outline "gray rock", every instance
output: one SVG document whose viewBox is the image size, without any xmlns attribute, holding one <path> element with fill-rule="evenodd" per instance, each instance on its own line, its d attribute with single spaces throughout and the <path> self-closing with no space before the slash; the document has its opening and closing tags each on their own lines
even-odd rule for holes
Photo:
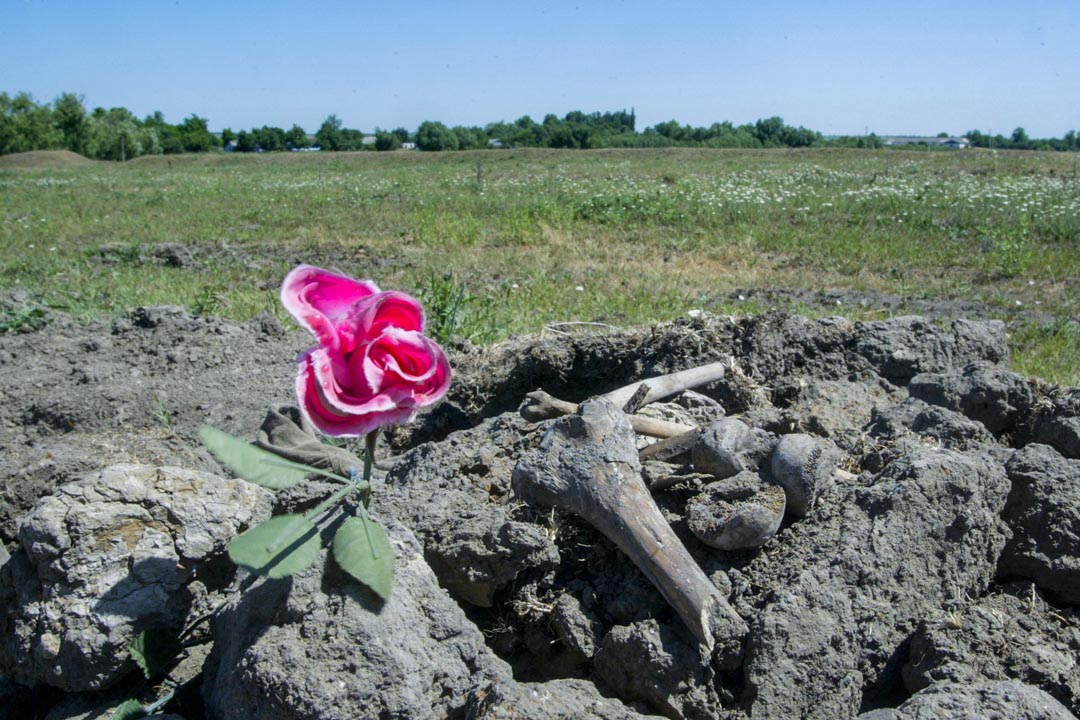
<svg viewBox="0 0 1080 720">
<path fill-rule="evenodd" d="M 107 688 L 135 666 L 126 647 L 138 632 L 150 627 L 177 632 L 196 614 L 206 610 L 208 592 L 231 577 L 231 567 L 224 555 L 226 541 L 269 514 L 271 493 L 249 483 L 177 468 L 118 464 L 60 487 L 54 496 L 43 497 L 19 526 L 21 549 L 8 565 L 15 598 L 3 623 L 7 631 L 0 645 L 0 661 L 11 676 L 23 684 L 46 683 L 70 692 Z"/>
<path fill-rule="evenodd" d="M 733 476 L 743 471 L 755 469 L 765 451 L 763 439 L 743 421 L 733 418 L 721 418 L 702 428 L 691 451 L 691 461 L 696 472 L 710 474 L 720 479 Z"/>
<path fill-rule="evenodd" d="M 865 381 L 854 381 L 848 378 L 834 380 L 797 378 L 774 390 L 773 402 L 783 409 L 790 422 L 796 422 L 797 427 L 787 429 L 783 432 L 804 432 L 830 438 L 836 438 L 863 426 L 869 421 L 875 408 L 888 406 L 896 403 L 903 391 L 875 376 Z"/>
<path fill-rule="evenodd" d="M 1030 583 L 1016 583 L 950 613 L 922 622 L 911 640 L 910 659 L 902 670 L 905 687 L 914 693 L 936 682 L 970 683 L 989 680 L 1016 680 L 1041 688 L 1075 713 L 1080 712 L 1080 635 L 1057 610 L 1048 604 Z"/>
<path fill-rule="evenodd" d="M 898 716 L 895 710 L 890 708 L 882 708 L 863 713 L 857 716 L 856 720 L 897 720 Z"/>
<path fill-rule="evenodd" d="M 438 585 L 413 534 L 397 523 L 383 521 L 397 557 L 392 597 L 384 605 L 327 559 L 326 550 L 314 566 L 290 579 L 258 582 L 228 604 L 213 620 L 214 648 L 206 666 L 203 691 L 210 717 L 238 720 L 251 719 L 374 717 L 386 716 L 424 718 L 444 716 L 463 707 L 474 684 L 495 681 L 506 669 L 486 650 L 481 633 Z"/>
<path fill-rule="evenodd" d="M 784 489 L 776 485 L 767 485 L 756 493 L 734 498 L 722 482 L 707 486 L 687 503 L 687 525 L 697 538 L 707 545 L 723 550 L 735 550 L 759 547 L 776 534 L 783 520 L 786 501 Z M 752 475 L 756 478 L 756 473 L 744 472 L 739 475 Z"/>
<path fill-rule="evenodd" d="M 497 593 L 526 573 L 545 573 L 559 565 L 558 549 L 537 525 L 513 520 L 506 504 L 510 496 L 510 479 L 516 459 L 540 440 L 536 427 L 509 412 L 470 430 L 455 433 L 441 443 L 428 443 L 406 453 L 389 472 L 385 485 L 375 496 L 375 506 L 383 513 L 408 524 L 424 546 L 425 554 L 441 583 L 458 597 L 478 607 L 490 607 Z"/>
<path fill-rule="evenodd" d="M 786 579 L 773 601 L 753 619 L 744 671 L 747 688 L 744 702 L 752 717 L 834 720 L 854 717 L 860 703 L 864 677 L 859 668 L 859 639 L 856 632 L 857 623 L 850 594 L 838 588 L 834 578 L 817 576 L 826 573 L 823 569 L 815 568 Z"/>
<path fill-rule="evenodd" d="M 874 411 L 868 430 L 875 437 L 894 440 L 900 438 L 908 431 L 933 440 L 950 449 L 965 450 L 976 449 L 996 441 L 984 425 L 968 418 L 959 412 L 935 405 L 910 396 L 900 404 Z"/>
<path fill-rule="evenodd" d="M 999 571 L 1003 575 L 1030 578 L 1043 590 L 1056 593 L 1067 603 L 1080 605 L 1080 481 L 1080 460 L 1063 458 L 1055 449 L 1045 445 L 1030 444 L 1013 454 L 1005 466 L 1013 486 L 1003 516 L 1014 534 L 1000 558 Z"/>
<path fill-rule="evenodd" d="M 798 433 L 781 436 L 772 453 L 770 463 L 770 478 L 784 489 L 787 496 L 787 511 L 796 517 L 804 517 L 814 506 L 819 496 L 830 489 L 834 481 L 833 475 L 840 461 L 840 453 L 831 440 Z"/>
<path fill-rule="evenodd" d="M 938 720 L 945 718 L 952 720 L 1075 720 L 1075 716 L 1051 696 L 1038 688 L 1015 681 L 986 681 L 973 684 L 937 683 L 917 693 L 895 710 L 896 720 Z"/>
<path fill-rule="evenodd" d="M 476 717 L 511 717 L 518 701 L 537 711 L 550 704 L 552 711 L 535 717 L 563 718 L 565 709 L 578 702 L 598 718 L 631 718 L 635 714 L 603 698 L 585 683 L 516 685 L 508 666 L 490 652 L 480 631 L 439 585 L 415 536 L 399 522 L 382 519 L 396 555 L 394 584 L 391 597 L 384 605 L 330 561 L 325 550 L 315 566 L 289 579 L 259 582 L 227 604 L 213 621 L 214 648 L 206 666 L 203 689 L 209 717 L 233 720 L 267 720 L 369 717 L 436 718 L 474 713 Z"/>
<path fill-rule="evenodd" d="M 701 662 L 698 649 L 683 631 L 650 619 L 627 626 L 615 626 L 603 639 L 594 659 L 594 667 L 599 678 L 619 697 L 646 702 L 661 713 L 669 717 L 691 720 L 719 718 L 723 704 L 714 682 L 714 672 L 710 666 Z"/>
<path fill-rule="evenodd" d="M 737 583 L 733 604 L 743 617 L 753 617 L 744 672 L 748 680 L 748 708 L 755 717 L 757 703 L 766 702 L 783 707 L 810 708 L 823 702 L 820 683 L 796 683 L 794 673 L 826 678 L 841 691 L 827 696 L 840 698 L 852 692 L 871 704 L 885 697 L 898 682 L 907 640 L 920 622 L 939 608 L 983 592 L 991 580 L 1008 531 L 999 516 L 1009 489 L 1002 467 L 984 453 L 960 453 L 909 442 L 898 445 L 896 458 L 868 484 L 843 485 L 803 521 L 791 525 L 779 537 L 779 552 L 758 554 L 743 572 L 753 583 Z M 826 703 L 835 717 L 854 717 L 861 703 L 837 700 Z M 791 646 L 808 649 L 799 667 L 777 662 Z"/>
<path fill-rule="evenodd" d="M 1000 321 L 976 322 L 956 319 L 947 331 L 922 318 L 909 316 L 856 324 L 855 352 L 867 359 L 879 375 L 893 383 L 903 385 L 919 373 L 944 371 L 980 360 L 999 363 L 1008 358 L 1004 323 Z"/>
<path fill-rule="evenodd" d="M 912 378 L 908 385 L 910 395 L 932 404 L 959 411 L 972 420 L 982 423 L 992 433 L 999 434 L 1010 430 L 1031 414 L 1034 397 L 1029 383 L 1020 375 L 981 363 L 973 363 L 962 369 L 936 373 L 925 373 Z"/>
<path fill-rule="evenodd" d="M 660 720 L 660 716 L 638 714 L 618 701 L 601 696 L 592 684 L 584 680 L 562 679 L 541 683 L 515 683 L 499 682 L 473 691 L 465 715 L 470 720 L 650 720 Z"/>
<path fill-rule="evenodd" d="M 1040 418 L 1035 425 L 1034 441 L 1052 446 L 1067 458 L 1080 459 L 1080 416 L 1072 415 L 1051 415 Z"/>
<path fill-rule="evenodd" d="M 95 430 L 38 437 L 8 444 L 10 451 L 0 455 L 0 504 L 0 539 L 11 541 L 16 539 L 18 521 L 29 511 L 40 497 L 55 491 L 56 487 L 88 473 L 115 464 L 139 464 L 176 467 L 218 473 L 221 468 L 203 451 L 193 447 L 170 429 L 161 426 L 142 429 L 136 433 L 129 430 Z M 5 444 L 0 429 L 0 447 Z"/>
<path fill-rule="evenodd" d="M 0 334 L 0 364 L 8 357 L 11 367 L 0 365 L 0 466 L 0 539 L 13 541 L 18 520 L 39 497 L 82 474 L 118 463 L 167 465 L 221 473 L 221 469 L 199 445 L 196 430 L 205 422 L 232 433 L 249 434 L 257 427 L 269 403 L 288 401 L 293 394 L 296 352 L 312 343 L 307 333 L 297 329 L 284 338 L 267 335 L 265 321 L 238 324 L 221 318 L 196 317 L 175 307 L 137 309 L 110 325 L 78 322 L 57 312 L 48 332 Z"/>
</svg>

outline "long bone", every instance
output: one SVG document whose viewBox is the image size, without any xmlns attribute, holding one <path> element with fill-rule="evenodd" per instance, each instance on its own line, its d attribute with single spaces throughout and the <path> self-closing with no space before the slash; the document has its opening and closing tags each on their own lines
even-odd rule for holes
<svg viewBox="0 0 1080 720">
<path fill-rule="evenodd" d="M 577 414 L 565 416 L 555 421 L 545 434 L 538 449 L 521 457 L 513 473 L 513 491 L 527 502 L 569 510 L 593 525 L 623 551 L 657 588 L 708 652 L 715 652 L 719 668 L 738 667 L 747 626 L 685 549 L 654 503 L 642 479 L 633 430 L 621 408 L 601 398 L 581 403 Z"/>
<path fill-rule="evenodd" d="M 726 362 L 717 362 L 633 383 L 600 396 L 630 413 L 634 412 L 640 407 L 686 390 L 723 379 L 725 372 Z M 541 389 L 526 394 L 526 401 L 519 410 L 522 417 L 531 423 L 575 413 L 579 410 L 576 404 L 556 398 Z M 630 422 L 637 433 L 659 438 L 669 438 L 696 430 L 694 427 L 638 415 L 630 415 Z"/>
<path fill-rule="evenodd" d="M 526 394 L 526 402 L 520 409 L 521 416 L 531 423 L 577 413 L 579 405 L 555 398 L 541 389 Z M 660 438 L 667 438 L 696 430 L 690 426 L 640 415 L 629 415 L 629 420 L 635 431 L 640 434 Z"/>
</svg>

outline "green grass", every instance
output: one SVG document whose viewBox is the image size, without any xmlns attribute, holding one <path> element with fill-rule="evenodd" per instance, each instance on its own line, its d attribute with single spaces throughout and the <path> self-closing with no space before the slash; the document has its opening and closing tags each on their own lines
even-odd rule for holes
<svg viewBox="0 0 1080 720">
<path fill-rule="evenodd" d="M 1077 327 L 1080 259 L 1080 182 L 1075 154 L 835 150 L 763 151 L 672 149 L 584 151 L 521 150 L 493 152 L 221 155 L 145 158 L 126 164 L 89 163 L 51 169 L 0 169 L 0 287 L 24 287 L 35 299 L 85 318 L 112 317 L 136 305 L 178 303 L 198 313 L 244 319 L 266 310 L 280 314 L 275 289 L 286 272 L 299 261 L 327 265 L 423 296 L 443 332 L 485 343 L 562 320 L 631 324 L 674 318 L 693 308 L 717 312 L 747 309 L 730 298 L 737 288 L 850 289 L 985 303 L 1013 324 L 1017 369 L 1056 382 L 1079 384 L 1080 350 Z M 163 242 L 190 247 L 196 263 L 172 268 L 154 253 Z M 1037 320 L 1015 320 L 1019 309 L 1039 311 Z M 875 308 L 862 308 L 863 317 L 882 317 Z"/>
</svg>

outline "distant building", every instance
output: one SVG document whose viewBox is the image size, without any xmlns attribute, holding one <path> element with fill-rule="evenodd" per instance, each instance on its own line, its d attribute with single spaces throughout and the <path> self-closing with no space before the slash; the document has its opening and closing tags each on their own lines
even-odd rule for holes
<svg viewBox="0 0 1080 720">
<path fill-rule="evenodd" d="M 364 135 L 361 142 L 363 146 L 371 146 L 375 144 L 376 140 L 376 135 Z"/>
<path fill-rule="evenodd" d="M 490 148 L 500 149 L 504 147 L 504 143 L 500 139 L 494 138 L 487 141 Z"/>
<path fill-rule="evenodd" d="M 416 150 L 416 143 L 412 142 L 402 142 L 400 148 L 403 150 Z"/>
<path fill-rule="evenodd" d="M 968 138 L 962 137 L 931 137 L 909 136 L 883 136 L 882 141 L 884 146 L 925 145 L 932 147 L 943 147 L 953 149 L 965 149 L 969 148 L 971 144 Z"/>
</svg>

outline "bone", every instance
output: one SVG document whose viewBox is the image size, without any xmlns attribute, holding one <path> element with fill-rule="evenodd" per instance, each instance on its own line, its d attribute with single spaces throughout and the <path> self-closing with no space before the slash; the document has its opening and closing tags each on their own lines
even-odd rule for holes
<svg viewBox="0 0 1080 720">
<path fill-rule="evenodd" d="M 703 428 L 692 448 L 692 464 L 697 472 L 711 474 L 720 479 L 733 476 L 743 471 L 754 468 L 753 457 L 760 444 L 752 428 L 740 420 L 724 417 Z"/>
<path fill-rule="evenodd" d="M 519 410 L 522 417 L 531 423 L 577 413 L 579 405 L 555 398 L 543 390 L 537 390 L 526 394 L 526 401 Z M 669 438 L 695 430 L 694 427 L 639 415 L 630 415 L 630 422 L 635 432 L 652 437 Z"/>
<path fill-rule="evenodd" d="M 678 372 L 652 378 L 628 385 L 601 396 L 621 409 L 639 392 L 640 386 L 647 385 L 648 390 L 639 400 L 638 407 L 675 395 L 683 391 L 724 379 L 726 362 L 717 362 Z"/>
<path fill-rule="evenodd" d="M 623 551 L 659 590 L 707 652 L 715 653 L 716 661 L 721 668 L 738 668 L 747 626 L 689 554 L 660 513 L 641 477 L 633 427 L 619 406 L 599 398 L 582 404 L 578 414 L 562 417 L 549 427 L 538 449 L 522 457 L 513 471 L 513 487 L 516 495 L 529 503 L 568 510 L 585 519 Z"/>
<path fill-rule="evenodd" d="M 795 517 L 804 517 L 815 505 L 819 496 L 828 490 L 836 479 L 847 480 L 854 476 L 837 469 L 841 454 L 832 441 L 804 434 L 796 433 L 782 436 L 773 451 L 770 466 L 772 479 L 784 488 L 787 498 L 787 511 Z"/>
<path fill-rule="evenodd" d="M 723 361 L 633 383 L 600 396 L 620 408 L 633 412 L 646 405 L 690 389 L 723 379 L 726 365 Z M 541 389 L 526 394 L 526 400 L 519 411 L 522 417 L 532 423 L 576 413 L 578 409 L 577 404 L 555 398 Z M 631 425 L 637 433 L 659 438 L 670 438 L 695 430 L 694 427 L 631 414 Z"/>
<path fill-rule="evenodd" d="M 701 493 L 690 500 L 687 507 L 687 525 L 697 538 L 709 546 L 723 550 L 735 550 L 759 547 L 776 534 L 782 522 L 786 503 L 784 489 L 777 485 L 762 485 L 757 473 L 744 471 L 737 475 L 706 486 Z"/>
</svg>

